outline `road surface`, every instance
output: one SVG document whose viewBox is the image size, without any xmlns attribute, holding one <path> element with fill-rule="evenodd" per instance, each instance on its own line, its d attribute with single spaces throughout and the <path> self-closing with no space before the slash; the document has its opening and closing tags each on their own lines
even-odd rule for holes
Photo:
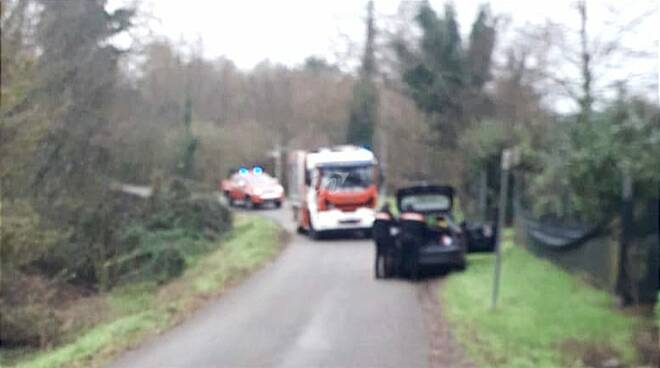
<svg viewBox="0 0 660 368">
<path fill-rule="evenodd" d="M 303 236 L 294 235 L 290 244 L 278 259 L 174 329 L 123 355 L 108 367 L 398 367 L 427 367 L 429 363 L 429 333 L 419 298 L 419 291 L 414 283 L 399 280 L 376 281 L 372 275 L 373 247 L 371 240 L 355 239 L 312 241 Z M 290 230 L 294 230 L 289 210 L 261 210 L 264 215 L 274 218 Z"/>
</svg>

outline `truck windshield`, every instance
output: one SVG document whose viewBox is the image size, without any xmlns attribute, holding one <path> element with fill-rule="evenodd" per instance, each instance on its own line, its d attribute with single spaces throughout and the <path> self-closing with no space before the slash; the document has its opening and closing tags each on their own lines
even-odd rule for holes
<svg viewBox="0 0 660 368">
<path fill-rule="evenodd" d="M 373 181 L 373 166 L 350 166 L 348 167 L 331 167 L 321 169 L 321 188 L 331 190 L 340 189 L 361 188 L 365 188 L 371 185 Z"/>
</svg>

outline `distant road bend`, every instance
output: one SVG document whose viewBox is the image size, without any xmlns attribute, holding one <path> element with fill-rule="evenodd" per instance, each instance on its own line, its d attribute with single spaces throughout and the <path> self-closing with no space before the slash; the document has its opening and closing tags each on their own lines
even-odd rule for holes
<svg viewBox="0 0 660 368">
<path fill-rule="evenodd" d="M 328 240 L 316 242 L 295 234 L 290 245 L 278 259 L 220 298 L 204 308 L 189 320 L 162 335 L 127 353 L 114 362 L 109 367 L 393 367 L 427 367 L 429 363 L 429 337 L 416 285 L 403 281 L 376 281 L 372 275 L 373 247 L 370 240 Z M 293 227 L 288 210 L 262 210 L 264 215 L 275 219 L 292 231 Z"/>
</svg>

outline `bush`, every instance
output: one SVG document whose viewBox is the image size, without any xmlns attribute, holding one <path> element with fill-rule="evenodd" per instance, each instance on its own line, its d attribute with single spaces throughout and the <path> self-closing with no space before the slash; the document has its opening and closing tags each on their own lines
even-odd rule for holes
<svg viewBox="0 0 660 368">
<path fill-rule="evenodd" d="M 151 230 L 180 228 L 194 234 L 203 235 L 212 239 L 230 229 L 232 220 L 230 211 L 224 206 L 212 195 L 192 195 L 192 184 L 187 184 L 181 180 L 173 180 L 167 189 L 154 194 L 153 202 L 154 212 L 145 219 L 144 223 L 146 228 Z"/>
<path fill-rule="evenodd" d="M 216 198 L 210 195 L 192 195 L 193 185 L 180 180 L 173 180 L 165 189 L 154 194 L 150 208 L 140 221 L 122 229 L 119 240 L 125 250 L 108 263 L 116 283 L 132 280 L 165 282 L 180 275 L 185 268 L 186 260 L 212 248 L 214 242 L 230 228 L 232 219 L 229 210 L 218 202 Z"/>
<path fill-rule="evenodd" d="M 28 276 L 23 273 L 10 269 L 3 268 L 0 286 L 0 346 L 25 346 L 42 347 L 56 342 L 58 337 L 61 323 L 53 313 L 52 307 L 49 305 L 52 293 L 44 279 L 34 276 Z"/>
<path fill-rule="evenodd" d="M 62 234 L 54 230 L 48 228 L 43 224 L 40 216 L 26 200 L 12 200 L 8 201 L 2 201 L 0 208 L 2 208 L 2 230 L 0 233 L 0 261 L 3 269 L 8 267 L 15 268 L 24 267 L 40 257 L 58 241 L 62 238 Z"/>
<path fill-rule="evenodd" d="M 47 228 L 36 211 L 24 200 L 2 201 L 2 228 L 0 239 L 0 268 L 2 272 L 0 279 L 0 346 L 16 346 L 20 345 L 43 346 L 54 341 L 58 334 L 60 323 L 53 315 L 48 303 L 49 290 L 45 282 L 40 277 L 28 276 L 24 273 L 33 262 L 43 256 L 61 237 L 61 233 Z"/>
<path fill-rule="evenodd" d="M 89 291 L 107 290 L 120 283 L 139 281 L 165 282 L 182 274 L 189 260 L 217 246 L 217 240 L 231 228 L 232 214 L 211 195 L 201 195 L 195 184 L 175 179 L 147 200 L 120 192 L 105 191 L 99 205 L 78 211 L 70 224 L 71 230 L 66 233 L 50 230 L 43 222 L 38 212 L 25 200 L 4 201 L 0 244 L 2 275 L 0 279 L 0 346 L 44 346 L 57 343 L 62 331 L 62 323 L 56 316 L 61 297 L 56 296 L 66 281 Z"/>
</svg>

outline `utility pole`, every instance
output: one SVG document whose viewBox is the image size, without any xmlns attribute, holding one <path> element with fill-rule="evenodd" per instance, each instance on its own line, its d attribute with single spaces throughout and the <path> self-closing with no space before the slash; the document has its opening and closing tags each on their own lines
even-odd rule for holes
<svg viewBox="0 0 660 368">
<path fill-rule="evenodd" d="M 383 196 L 386 192 L 386 188 L 383 180 L 388 167 L 388 148 L 387 133 L 385 127 L 385 119 L 380 119 L 377 125 L 379 141 L 379 151 L 378 159 L 380 164 L 381 172 L 384 174 L 378 179 L 381 183 L 381 189 Z"/>
<path fill-rule="evenodd" d="M 631 272 L 631 266 L 629 260 L 629 248 L 632 236 L 632 225 L 634 213 L 633 202 L 633 179 L 630 173 L 630 164 L 624 164 L 622 168 L 622 203 L 620 216 L 621 222 L 621 228 L 619 256 L 619 274 L 617 280 L 617 292 L 623 306 L 628 305 L 635 301 L 635 286 L 634 288 Z"/>
<path fill-rule="evenodd" d="M 500 278 L 501 272 L 502 245 L 503 231 L 505 226 L 506 212 L 509 181 L 509 175 L 514 155 L 511 149 L 506 149 L 502 151 L 501 162 L 501 168 L 500 187 L 497 230 L 495 267 L 494 272 L 492 299 L 491 305 L 492 309 L 496 308 L 499 291 Z"/>
<path fill-rule="evenodd" d="M 282 157 L 283 151 L 281 146 L 278 142 L 274 148 L 274 149 L 269 152 L 270 156 L 274 159 L 274 176 L 281 181 L 283 180 L 283 172 Z"/>
<path fill-rule="evenodd" d="M 481 222 L 482 221 L 488 221 L 487 206 L 487 197 L 488 183 L 487 172 L 487 168 L 485 165 L 480 169 L 479 184 L 479 205 L 478 209 Z"/>
</svg>

